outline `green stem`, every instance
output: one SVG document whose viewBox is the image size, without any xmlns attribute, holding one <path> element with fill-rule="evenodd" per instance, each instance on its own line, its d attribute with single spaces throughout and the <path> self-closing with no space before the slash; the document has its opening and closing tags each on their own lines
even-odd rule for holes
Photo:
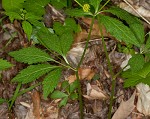
<svg viewBox="0 0 150 119">
<path fill-rule="evenodd" d="M 83 110 L 84 112 L 83 107 L 83 101 L 82 96 L 81 85 L 78 73 L 78 71 L 74 72 L 76 73 L 76 76 L 78 85 L 78 89 L 79 97 L 78 96 L 79 101 L 80 115 L 80 119 L 83 119 L 84 117 Z"/>
<path fill-rule="evenodd" d="M 78 73 L 78 71 L 81 65 L 87 49 L 88 48 L 88 44 L 90 39 L 93 26 L 94 22 L 95 16 L 93 16 L 91 25 L 90 26 L 90 31 L 89 31 L 86 43 L 83 54 L 82 55 L 79 63 L 78 64 L 78 65 L 76 69 L 77 69 L 75 73 L 76 73 L 77 80 L 78 86 L 79 99 L 80 111 L 80 119 L 83 119 L 84 118 L 83 111 L 83 105 L 82 94 L 80 81 Z"/>
<path fill-rule="evenodd" d="M 98 21 L 99 25 L 100 31 L 102 39 L 102 43 L 104 48 L 104 50 L 108 64 L 108 68 L 109 68 L 112 79 L 112 87 L 111 92 L 110 103 L 109 108 L 108 119 L 111 119 L 111 115 L 113 102 L 115 92 L 116 80 L 115 81 L 116 77 L 115 78 L 114 74 L 111 63 L 110 62 L 109 56 L 107 51 L 106 44 L 105 43 L 103 34 L 101 25 L 100 20 L 99 16 L 100 17 L 99 15 L 98 17 L 98 19 L 99 23 Z"/>
<path fill-rule="evenodd" d="M 98 14 L 108 3 L 109 1 L 110 3 L 110 0 L 106 0 L 108 1 L 97 11 L 99 11 Z"/>
<path fill-rule="evenodd" d="M 11 109 L 17 97 L 19 91 L 22 85 L 23 84 L 19 83 L 18 84 L 16 88 L 15 92 L 12 98 L 11 102 L 9 106 L 9 111 Z"/>
<path fill-rule="evenodd" d="M 81 7 L 83 7 L 77 0 L 73 0 Z"/>
<path fill-rule="evenodd" d="M 83 60 L 87 49 L 88 47 L 88 45 L 91 35 L 93 24 L 94 24 L 95 16 L 93 16 L 92 21 L 90 27 L 90 31 L 89 31 L 86 43 L 84 50 L 79 63 L 77 67 L 77 70 L 79 68 L 82 63 Z"/>
</svg>

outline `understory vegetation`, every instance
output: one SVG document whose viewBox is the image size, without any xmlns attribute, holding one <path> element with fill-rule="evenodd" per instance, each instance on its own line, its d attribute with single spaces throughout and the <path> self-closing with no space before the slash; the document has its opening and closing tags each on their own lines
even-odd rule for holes
<svg viewBox="0 0 150 119">
<path fill-rule="evenodd" d="M 80 118 L 83 119 L 84 117 L 84 107 L 83 96 L 80 72 L 86 53 L 88 49 L 94 23 L 97 21 L 99 30 L 99 32 L 106 58 L 108 67 L 108 72 L 110 73 L 111 87 L 111 93 L 109 96 L 109 106 L 108 119 L 112 118 L 112 110 L 115 94 L 116 80 L 118 76 L 124 79 L 123 82 L 124 88 L 131 88 L 136 86 L 137 84 L 142 83 L 150 85 L 150 33 L 145 33 L 143 24 L 141 20 L 137 17 L 118 7 L 113 5 L 110 1 L 100 0 L 30 0 L 2 0 L 2 6 L 4 10 L 3 15 L 0 21 L 2 25 L 5 19 L 9 19 L 11 24 L 17 22 L 20 24 L 21 30 L 14 35 L 24 33 L 22 40 L 29 44 L 19 49 L 10 51 L 7 55 L 11 56 L 15 61 L 25 64 L 24 68 L 22 69 L 11 79 L 10 84 L 14 83 L 17 85 L 13 95 L 10 99 L 0 98 L 0 104 L 7 103 L 10 111 L 11 111 L 16 100 L 19 96 L 24 94 L 34 89 L 39 86 L 43 87 L 42 88 L 42 95 L 45 100 L 49 99 L 60 99 L 59 104 L 59 108 L 65 106 L 69 100 L 78 100 L 79 104 L 80 114 Z M 84 17 L 86 19 L 91 18 L 91 23 L 87 31 L 86 42 L 82 53 L 77 64 L 73 64 L 68 57 L 68 53 L 73 46 L 75 36 L 82 31 L 82 24 L 77 20 Z M 109 35 L 110 33 L 111 38 L 115 39 L 117 43 L 116 48 L 119 52 L 127 54 L 131 56 L 128 62 L 121 70 L 116 73 L 113 69 L 113 65 L 109 57 L 107 46 L 105 40 L 105 35 L 103 32 L 104 27 Z M 59 20 L 53 20 L 51 25 L 47 26 L 44 21 L 45 10 L 46 6 L 51 6 L 60 12 L 55 11 L 59 18 Z M 14 68 L 16 65 L 6 59 L 1 57 L 0 60 L 0 72 Z M 63 78 L 62 73 L 67 70 L 71 70 L 75 75 L 75 81 L 71 82 L 71 83 Z M 33 84 L 21 91 L 22 86 L 30 84 L 33 83 Z M 32 83 L 37 80 L 39 82 Z M 1 78 L 3 81 L 3 74 Z M 93 80 L 99 80 L 98 78 Z M 12 37 L 12 39 L 16 36 Z"/>
</svg>

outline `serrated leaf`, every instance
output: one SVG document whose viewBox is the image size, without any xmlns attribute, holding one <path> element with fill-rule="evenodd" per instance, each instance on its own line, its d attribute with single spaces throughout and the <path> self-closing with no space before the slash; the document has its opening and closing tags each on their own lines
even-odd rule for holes
<svg viewBox="0 0 150 119">
<path fill-rule="evenodd" d="M 23 5 L 21 4 L 23 4 L 25 0 L 2 0 L 2 7 L 6 10 L 4 11 L 10 12 L 8 11 L 13 12 L 18 12 L 22 7 L 23 9 Z"/>
<path fill-rule="evenodd" d="M 143 68 L 145 61 L 144 60 L 144 56 L 141 54 L 136 54 L 132 56 L 132 59 L 131 57 L 128 63 L 130 66 L 132 71 L 134 72 L 138 71 Z"/>
<path fill-rule="evenodd" d="M 75 21 L 74 19 L 70 18 L 66 18 L 65 21 L 64 25 L 67 30 L 68 28 L 68 30 L 77 32 L 78 28 L 78 26 Z"/>
<path fill-rule="evenodd" d="M 13 66 L 13 65 L 6 60 L 0 59 L 0 70 L 4 70 Z"/>
<path fill-rule="evenodd" d="M 37 79 L 41 76 L 56 68 L 57 68 L 57 66 L 53 66 L 48 64 L 39 64 L 37 65 L 31 65 L 27 67 L 27 68 L 20 71 L 19 74 L 12 79 L 13 82 L 22 82 L 20 83 L 25 84 L 33 81 Z"/>
<path fill-rule="evenodd" d="M 38 48 L 34 47 L 29 47 L 21 49 L 18 51 L 14 51 L 9 53 L 9 55 L 15 58 L 15 60 L 19 61 L 20 62 L 31 64 L 36 63 L 50 61 L 52 61 L 52 57 L 51 59 L 50 56 L 45 52 Z"/>
<path fill-rule="evenodd" d="M 52 71 L 47 75 L 42 83 L 43 85 L 43 94 L 44 98 L 47 98 L 48 95 L 53 92 L 54 88 L 56 88 L 57 85 L 59 81 L 61 75 L 61 71 L 63 71 L 59 68 L 60 69 L 56 69 Z"/>
<path fill-rule="evenodd" d="M 39 0 L 26 0 L 26 1 L 23 5 L 25 9 L 27 12 L 31 12 L 35 15 L 37 16 L 41 16 L 45 13 L 45 9 L 44 8 L 46 5 L 47 4 L 49 3 L 49 0 L 41 0 L 43 1 Z"/>
<path fill-rule="evenodd" d="M 85 12 L 81 9 L 67 9 L 65 12 L 66 14 L 71 16 L 74 17 L 80 17 L 88 15 L 93 15 L 89 12 Z"/>
<path fill-rule="evenodd" d="M 98 12 L 99 7 L 100 3 L 102 0 L 90 0 L 90 4 L 94 7 L 96 13 L 97 12 Z"/>
<path fill-rule="evenodd" d="M 73 42 L 73 38 L 72 33 L 67 33 L 69 34 L 66 33 L 61 36 L 60 37 L 60 42 L 63 56 L 66 56 L 67 52 L 69 51 L 71 46 Z"/>
<path fill-rule="evenodd" d="M 144 64 L 143 68 L 139 71 L 138 72 L 137 74 L 142 77 L 145 78 L 146 78 L 146 77 L 150 72 L 150 63 L 148 62 Z"/>
<path fill-rule="evenodd" d="M 50 97 L 53 99 L 58 99 L 63 98 L 69 96 L 67 94 L 62 92 L 58 90 L 55 90 L 51 95 Z"/>
<path fill-rule="evenodd" d="M 67 104 L 68 98 L 69 97 L 64 97 L 59 104 L 59 107 L 65 106 Z"/>
<path fill-rule="evenodd" d="M 23 20 L 23 19 L 19 13 L 15 12 L 5 12 L 6 15 L 9 16 L 10 21 L 13 22 L 15 18 L 16 19 L 19 20 Z"/>
<path fill-rule="evenodd" d="M 109 12 L 126 21 L 129 25 L 129 26 L 136 37 L 141 44 L 144 42 L 144 27 L 140 20 L 136 17 L 132 15 L 126 11 L 118 7 L 112 7 L 109 9 L 105 11 L 108 12 Z"/>
<path fill-rule="evenodd" d="M 52 50 L 60 54 L 62 54 L 60 43 L 60 41 L 57 35 L 50 33 L 50 31 L 46 28 L 41 28 L 37 33 L 37 35 L 39 42 L 47 48 L 47 49 Z"/>
<path fill-rule="evenodd" d="M 116 7 L 112 6 L 114 7 L 109 8 L 111 9 L 105 10 L 105 12 L 109 12 L 124 20 L 130 25 L 131 24 L 137 23 L 140 24 L 141 23 L 139 19 L 138 21 L 138 17 L 137 19 L 136 17 L 132 15 L 128 12 L 118 7 Z"/>
<path fill-rule="evenodd" d="M 1 104 L 7 101 L 6 99 L 0 98 L 0 104 Z"/>
<path fill-rule="evenodd" d="M 114 18 L 112 18 L 108 16 L 102 16 L 104 15 L 100 16 L 100 21 L 106 28 L 108 32 L 119 40 L 124 41 L 126 43 L 130 43 L 136 46 L 140 47 L 140 44 L 136 38 L 131 30 L 120 21 Z"/>
<path fill-rule="evenodd" d="M 23 29 L 26 34 L 29 41 L 30 41 L 31 36 L 32 32 L 32 25 L 27 21 L 23 21 L 22 24 Z"/>
<path fill-rule="evenodd" d="M 144 35 L 144 26 L 141 24 L 136 23 L 129 25 L 132 31 L 142 46 L 142 44 L 143 44 L 145 40 Z"/>
</svg>

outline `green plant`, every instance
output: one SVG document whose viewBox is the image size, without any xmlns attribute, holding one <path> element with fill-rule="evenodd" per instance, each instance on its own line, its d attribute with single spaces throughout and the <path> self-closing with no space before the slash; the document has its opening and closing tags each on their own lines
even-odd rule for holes
<svg viewBox="0 0 150 119">
<path fill-rule="evenodd" d="M 72 82 L 74 83 L 69 84 L 68 81 L 64 81 L 63 83 L 62 81 L 61 87 L 61 91 L 57 90 L 56 90 L 52 93 L 50 97 L 53 99 L 62 99 L 59 105 L 59 107 L 64 106 L 65 106 L 68 100 L 69 99 L 70 99 L 74 100 L 78 98 L 78 93 L 74 91 L 76 90 L 78 86 L 77 81 Z"/>
<path fill-rule="evenodd" d="M 131 68 L 127 71 L 123 73 L 123 77 L 128 78 L 125 81 L 125 87 L 133 86 L 140 82 L 145 82 L 143 83 L 149 84 L 148 78 L 149 78 L 150 68 L 149 70 L 150 65 L 149 61 L 150 37 L 145 44 L 144 29 L 142 24 L 140 20 L 136 17 L 121 9 L 117 7 L 112 7 L 106 10 L 102 9 L 108 4 L 109 0 L 103 5 L 100 4 L 102 0 L 73 0 L 80 6 L 76 8 L 71 7 L 72 2 L 57 0 L 56 4 L 54 0 L 50 1 L 53 5 L 58 7 L 59 9 L 65 7 L 66 7 L 65 12 L 68 16 L 63 23 L 55 22 L 52 29 L 50 30 L 42 25 L 42 22 L 40 22 L 44 10 L 43 6 L 45 6 L 49 1 L 47 0 L 41 1 L 37 0 L 29 1 L 30 0 L 23 1 L 25 0 L 20 1 L 12 0 L 13 4 L 9 7 L 7 6 L 9 0 L 3 0 L 3 6 L 6 11 L 6 16 L 7 14 L 12 22 L 14 19 L 21 20 L 23 28 L 29 40 L 32 32 L 32 26 L 31 24 L 39 26 L 36 35 L 38 39 L 39 43 L 46 47 L 48 52 L 35 47 L 34 46 L 26 48 L 21 49 L 18 51 L 14 51 L 9 53 L 10 56 L 14 57 L 17 61 L 30 64 L 27 68 L 22 70 L 17 76 L 12 79 L 12 82 L 19 82 L 14 95 L 11 100 L 10 108 L 12 107 L 13 103 L 18 95 L 23 94 L 19 92 L 22 84 L 26 84 L 31 82 L 37 79 L 42 76 L 45 76 L 41 84 L 43 85 L 43 92 L 44 98 L 47 98 L 51 93 L 50 97 L 54 99 L 61 98 L 60 107 L 66 104 L 69 98 L 74 99 L 78 98 L 80 105 L 80 118 L 83 119 L 83 105 L 82 98 L 81 85 L 79 79 L 78 71 L 81 65 L 87 49 L 90 38 L 93 25 L 96 18 L 98 20 L 104 49 L 108 63 L 109 70 L 111 74 L 112 82 L 112 90 L 110 100 L 110 106 L 109 108 L 108 119 L 112 118 L 111 117 L 111 112 L 113 101 L 115 87 L 116 81 L 116 77 L 123 71 L 121 71 L 116 74 L 114 74 L 112 66 L 110 62 L 107 50 L 102 31 L 101 25 L 104 25 L 109 33 L 115 37 L 121 42 L 127 43 L 127 48 L 131 49 L 128 46 L 133 45 L 141 50 L 139 54 L 133 54 L 132 58 L 130 59 L 129 64 Z M 73 39 L 73 34 L 78 31 L 78 26 L 75 21 L 70 17 L 80 17 L 83 16 L 92 17 L 92 21 L 90 27 L 90 29 L 84 51 L 77 67 L 75 68 L 71 67 L 66 57 L 67 53 L 72 45 Z M 57 87 L 63 68 L 70 68 L 75 72 L 77 79 L 74 83 L 69 85 L 67 81 L 62 83 L 61 91 L 54 89 Z M 111 17 L 103 14 L 104 12 L 108 12 L 116 16 L 116 18 Z M 52 54 L 62 61 L 57 61 L 56 59 L 51 57 Z M 39 10 L 35 9 L 35 5 L 37 9 L 39 4 Z M 78 88 L 78 96 L 76 90 L 74 89 Z M 140 65 L 134 65 L 135 62 Z M 51 63 L 56 64 L 51 66 Z M 34 86 L 29 89 L 32 89 L 36 86 Z M 58 3 L 61 3 L 59 7 Z"/>
</svg>

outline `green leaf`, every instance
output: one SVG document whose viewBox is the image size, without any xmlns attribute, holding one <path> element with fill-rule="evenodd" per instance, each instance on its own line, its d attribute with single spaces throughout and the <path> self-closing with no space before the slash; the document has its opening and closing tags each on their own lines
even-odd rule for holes
<svg viewBox="0 0 150 119">
<path fill-rule="evenodd" d="M 23 29 L 26 34 L 29 41 L 30 41 L 31 36 L 32 32 L 32 25 L 27 21 L 23 21 L 22 24 Z"/>
<path fill-rule="evenodd" d="M 62 69 L 58 68 L 59 69 L 56 69 L 52 71 L 47 75 L 42 83 L 43 85 L 43 95 L 45 99 L 46 99 L 49 94 L 53 92 L 54 88 L 56 88 L 57 85 L 59 81 L 61 74 Z"/>
<path fill-rule="evenodd" d="M 15 18 L 16 19 L 19 20 L 23 20 L 23 19 L 19 13 L 15 12 L 8 12 L 4 13 L 8 16 L 9 16 L 10 21 L 13 22 Z"/>
<path fill-rule="evenodd" d="M 30 12 L 26 13 L 25 16 L 26 20 L 30 19 L 31 20 L 42 20 L 42 17 L 41 16 L 37 16 Z"/>
<path fill-rule="evenodd" d="M 131 69 L 128 70 L 122 73 L 122 77 L 126 79 L 124 83 L 124 87 L 131 87 L 137 85 L 140 81 L 140 80 L 144 78 L 140 76 L 139 76 L 137 72 L 132 72 Z"/>
<path fill-rule="evenodd" d="M 101 15 L 100 17 L 100 21 L 106 28 L 108 32 L 119 40 L 124 41 L 126 43 L 130 43 L 135 45 L 139 47 L 140 47 L 140 44 L 136 38 L 131 30 L 120 21 L 114 18 L 112 18 L 108 16 Z"/>
<path fill-rule="evenodd" d="M 116 7 L 112 6 L 114 7 L 109 8 L 111 9 L 105 10 L 105 12 L 109 12 L 115 15 L 121 19 L 125 20 L 129 25 L 132 24 L 136 23 L 141 24 L 140 19 L 139 21 L 137 17 L 136 19 L 136 17 L 132 15 L 128 12 L 118 7 Z"/>
<path fill-rule="evenodd" d="M 36 27 L 44 27 L 44 23 L 37 20 L 28 18 L 28 21 L 33 25 Z"/>
<path fill-rule="evenodd" d="M 0 98 L 0 104 L 5 103 L 3 102 L 7 102 L 7 100 L 2 98 Z"/>
<path fill-rule="evenodd" d="M 20 71 L 18 75 L 11 80 L 14 82 L 22 82 L 20 83 L 25 84 L 33 81 L 37 79 L 41 76 L 56 68 L 57 68 L 57 66 L 53 66 L 48 64 L 39 64 L 37 65 L 31 65 L 27 67 L 28 68 L 21 70 L 23 71 Z"/>
<path fill-rule="evenodd" d="M 67 7 L 67 0 L 55 1 L 57 0 L 51 0 L 51 4 L 57 9 L 61 9 L 65 7 Z"/>
<path fill-rule="evenodd" d="M 7 60 L 0 59 L 0 70 L 4 70 L 13 66 L 13 65 L 8 62 L 7 61 Z"/>
<path fill-rule="evenodd" d="M 73 42 L 73 38 L 72 33 L 68 33 L 70 32 L 66 33 L 61 36 L 60 37 L 61 50 L 62 48 L 61 52 L 62 50 L 62 55 L 65 56 L 66 56 L 67 52 L 69 51 L 71 46 Z"/>
<path fill-rule="evenodd" d="M 69 89 L 70 87 L 70 93 L 73 93 L 78 87 L 78 81 L 76 79 L 72 84 L 71 82 Z"/>
<path fill-rule="evenodd" d="M 74 17 L 80 17 L 88 15 L 92 15 L 93 14 L 89 12 L 85 12 L 81 9 L 67 9 L 65 12 L 66 14 L 71 16 Z"/>
<path fill-rule="evenodd" d="M 103 0 L 90 0 L 90 4 L 94 7 L 95 11 L 95 13 L 97 13 L 99 8 L 100 2 Z"/>
<path fill-rule="evenodd" d="M 148 62 L 144 64 L 143 68 L 139 71 L 138 72 L 137 74 L 142 77 L 145 78 L 146 78 L 146 77 L 150 72 L 150 62 Z"/>
<path fill-rule="evenodd" d="M 78 98 L 78 94 L 76 93 L 72 93 L 70 96 L 71 99 L 74 100 Z"/>
<path fill-rule="evenodd" d="M 59 104 L 59 107 L 65 106 L 66 105 L 68 100 L 68 96 L 66 97 L 64 97 Z"/>
<path fill-rule="evenodd" d="M 78 30 L 78 25 L 76 23 L 74 19 L 70 18 L 66 18 L 65 21 L 64 25 L 67 30 L 73 31 L 77 32 Z"/>
<path fill-rule="evenodd" d="M 37 33 L 37 35 L 39 42 L 47 48 L 47 49 L 52 50 L 60 54 L 62 54 L 60 43 L 60 41 L 57 35 L 50 33 L 50 31 L 46 28 L 41 28 Z"/>
<path fill-rule="evenodd" d="M 43 1 L 39 0 L 26 0 L 26 1 L 23 5 L 26 11 L 29 12 L 30 12 L 37 16 L 41 16 L 45 13 L 45 9 L 44 8 L 46 5 L 47 4 L 49 3 L 49 0 L 41 0 Z"/>
<path fill-rule="evenodd" d="M 109 9 L 104 11 L 109 12 L 126 21 L 129 25 L 129 26 L 136 37 L 141 44 L 144 42 L 144 27 L 140 20 L 136 17 L 132 15 L 126 11 L 118 7 L 112 7 Z"/>
<path fill-rule="evenodd" d="M 143 68 L 145 61 L 144 60 L 144 56 L 141 54 L 136 54 L 132 56 L 132 59 L 131 57 L 128 63 L 130 66 L 132 71 L 134 72 L 138 71 Z"/>
<path fill-rule="evenodd" d="M 50 61 L 54 60 L 51 58 L 50 57 L 47 53 L 38 48 L 34 47 L 27 47 L 29 48 L 25 48 L 18 50 L 20 51 L 14 51 L 9 53 L 9 55 L 15 58 L 15 60 L 19 61 L 20 62 L 31 64 L 36 63 Z"/>
<path fill-rule="evenodd" d="M 70 86 L 68 81 L 64 80 L 66 81 L 63 81 L 61 85 L 61 89 L 67 91 L 69 94 L 69 86 Z"/>
<path fill-rule="evenodd" d="M 22 7 L 23 9 L 23 5 L 21 4 L 23 4 L 25 0 L 2 0 L 2 6 L 5 10 L 6 12 L 10 11 L 11 12 L 18 12 Z"/>
<path fill-rule="evenodd" d="M 62 35 L 64 33 L 64 29 L 63 25 L 59 22 L 54 22 L 53 27 L 54 30 L 57 35 Z"/>
<path fill-rule="evenodd" d="M 141 45 L 143 44 L 145 40 L 144 35 L 144 26 L 141 24 L 135 23 L 130 25 L 129 24 L 130 28 L 134 34 L 136 38 L 137 38 Z"/>
<path fill-rule="evenodd" d="M 67 94 L 57 90 L 56 90 L 51 94 L 51 98 L 54 99 L 58 99 L 63 98 L 69 96 Z"/>
</svg>

